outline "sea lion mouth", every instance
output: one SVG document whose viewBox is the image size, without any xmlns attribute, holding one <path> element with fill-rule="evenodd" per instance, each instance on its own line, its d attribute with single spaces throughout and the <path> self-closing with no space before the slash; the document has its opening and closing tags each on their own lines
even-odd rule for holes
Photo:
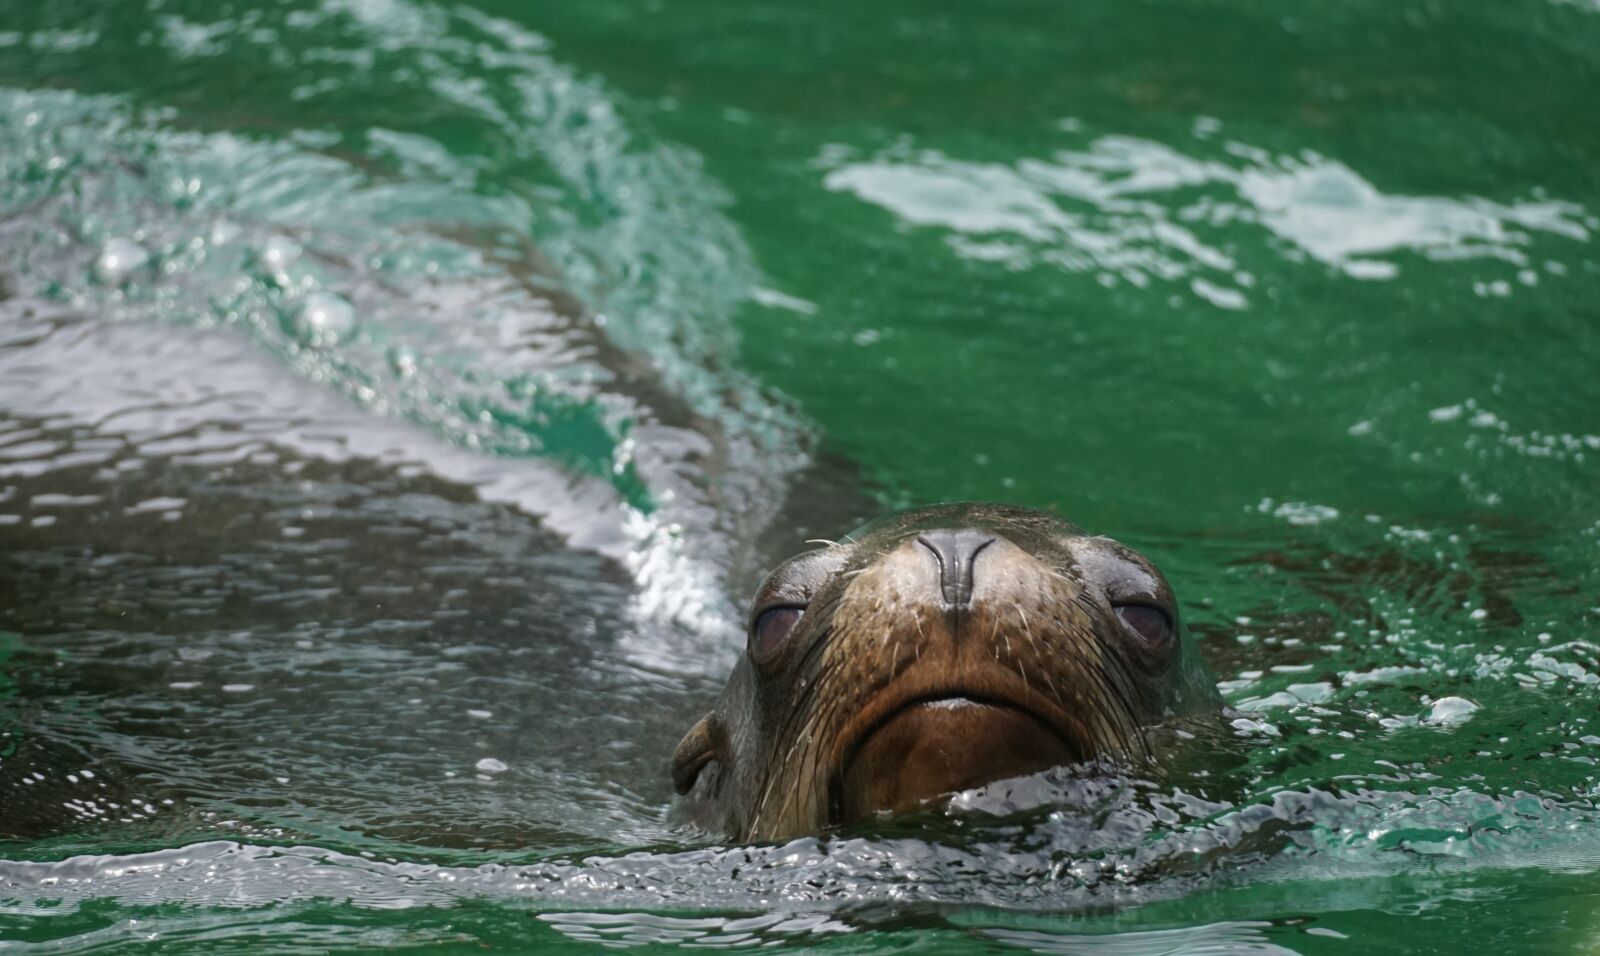
<svg viewBox="0 0 1600 956">
<path fill-rule="evenodd" d="M 884 812 L 904 812 L 935 798 L 1002 780 L 1077 762 L 1083 758 L 1082 750 L 1056 724 L 1022 703 L 977 692 L 953 690 L 911 698 L 891 707 L 854 737 L 830 782 L 829 815 L 836 826 Z"/>
</svg>

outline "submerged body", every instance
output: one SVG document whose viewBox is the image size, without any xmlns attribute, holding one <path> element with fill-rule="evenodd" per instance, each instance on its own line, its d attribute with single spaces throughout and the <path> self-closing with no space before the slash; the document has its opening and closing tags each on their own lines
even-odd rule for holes
<svg viewBox="0 0 1600 956">
<path fill-rule="evenodd" d="M 870 524 L 843 542 L 793 557 L 772 573 L 751 604 L 748 646 L 716 707 L 688 732 L 674 756 L 673 777 L 692 821 L 743 840 L 777 840 L 915 807 L 944 794 L 1050 768 L 1090 761 L 1139 762 L 1155 756 L 1150 729 L 1185 718 L 1215 715 L 1221 707 L 1215 684 L 1182 634 L 1172 590 L 1158 570 L 1137 552 L 1043 512 L 988 504 L 956 504 L 906 511 Z"/>
</svg>

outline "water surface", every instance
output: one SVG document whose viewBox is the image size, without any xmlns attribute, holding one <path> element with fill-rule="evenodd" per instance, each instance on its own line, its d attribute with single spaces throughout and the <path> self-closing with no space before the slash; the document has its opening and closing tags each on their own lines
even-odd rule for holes
<svg viewBox="0 0 1600 956">
<path fill-rule="evenodd" d="M 1600 10 L 1589 3 L 1355 4 L 1287 12 L 1240 4 L 770 4 L 597 2 L 530 12 L 520 4 L 342 0 L 230 5 L 0 3 L 0 941 L 84 952 L 142 939 L 197 951 L 634 946 L 1077 952 L 1588 952 L 1600 945 L 1600 378 L 1600 123 Z M 964 497 L 1049 507 L 1143 549 L 1165 569 L 1235 714 L 1233 750 L 1177 781 L 1038 779 L 907 825 L 757 847 L 728 847 L 672 824 L 664 754 L 715 695 L 740 640 L 740 599 L 773 559 L 881 508 Z"/>
</svg>

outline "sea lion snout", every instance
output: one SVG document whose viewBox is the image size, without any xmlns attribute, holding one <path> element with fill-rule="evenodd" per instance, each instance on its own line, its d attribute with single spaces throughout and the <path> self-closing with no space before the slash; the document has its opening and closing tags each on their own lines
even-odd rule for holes
<svg viewBox="0 0 1600 956">
<path fill-rule="evenodd" d="M 938 564 L 941 594 L 946 607 L 959 608 L 970 604 L 973 591 L 974 566 L 979 553 L 995 542 L 997 536 L 982 530 L 969 528 L 956 530 L 939 529 L 922 532 L 915 540 L 933 554 Z"/>
</svg>

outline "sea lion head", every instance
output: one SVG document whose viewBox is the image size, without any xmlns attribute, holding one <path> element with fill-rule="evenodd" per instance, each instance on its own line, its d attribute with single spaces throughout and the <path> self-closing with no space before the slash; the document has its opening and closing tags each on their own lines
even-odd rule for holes
<svg viewBox="0 0 1600 956">
<path fill-rule="evenodd" d="M 919 805 L 937 796 L 1052 767 L 1089 761 L 1140 761 L 1152 755 L 1148 728 L 1180 715 L 1218 708 L 1216 687 L 1183 637 L 1173 592 L 1162 574 L 1139 553 L 1108 538 L 1092 536 L 1050 513 L 990 504 L 956 504 L 909 510 L 875 521 L 834 544 L 793 557 L 774 570 L 751 601 L 747 645 L 717 706 L 686 734 L 673 759 L 673 776 L 689 820 L 744 840 L 779 840 Z"/>
</svg>

